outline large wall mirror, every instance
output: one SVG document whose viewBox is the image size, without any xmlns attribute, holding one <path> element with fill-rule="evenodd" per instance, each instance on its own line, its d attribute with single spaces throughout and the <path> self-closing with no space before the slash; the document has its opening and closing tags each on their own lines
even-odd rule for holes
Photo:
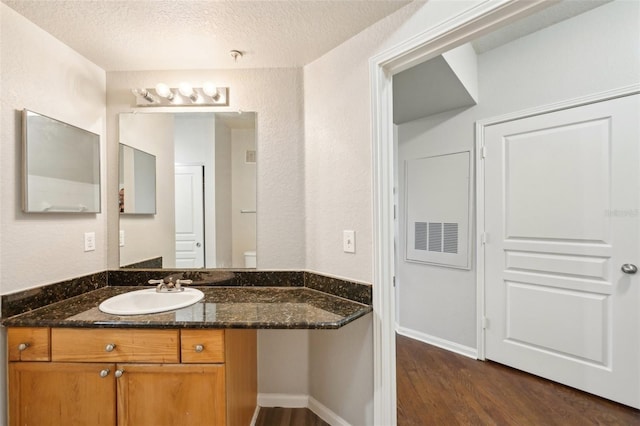
<svg viewBox="0 0 640 426">
<path fill-rule="evenodd" d="M 100 200 L 100 139 L 99 135 L 26 109 L 22 112 L 23 140 L 23 211 L 30 213 L 99 213 L 101 209 Z"/>
<path fill-rule="evenodd" d="M 155 159 L 156 214 L 120 214 L 120 267 L 132 268 L 256 268 L 256 114 L 251 112 L 234 113 L 192 112 L 138 112 L 119 114 L 119 144 L 143 153 Z M 128 195 L 126 186 L 124 207 L 126 212 Z"/>
</svg>

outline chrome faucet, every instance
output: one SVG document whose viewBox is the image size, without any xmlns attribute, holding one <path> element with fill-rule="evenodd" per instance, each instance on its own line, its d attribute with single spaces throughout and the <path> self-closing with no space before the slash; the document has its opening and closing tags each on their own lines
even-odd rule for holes
<svg viewBox="0 0 640 426">
<path fill-rule="evenodd" d="M 192 280 L 177 279 L 174 283 L 172 275 L 163 279 L 154 280 L 152 279 L 147 282 L 150 284 L 157 284 L 156 288 L 156 292 L 172 292 L 183 291 L 182 284 L 192 284 Z"/>
</svg>

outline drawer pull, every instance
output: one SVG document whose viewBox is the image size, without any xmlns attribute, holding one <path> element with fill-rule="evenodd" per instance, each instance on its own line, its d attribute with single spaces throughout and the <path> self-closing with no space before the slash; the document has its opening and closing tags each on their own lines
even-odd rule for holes
<svg viewBox="0 0 640 426">
<path fill-rule="evenodd" d="M 200 344 L 196 344 L 198 345 L 195 345 L 194 350 L 195 348 L 195 352 L 199 353 L 203 352 L 204 348 L 204 345 Z"/>
<path fill-rule="evenodd" d="M 108 352 L 113 352 L 116 347 L 116 345 L 112 343 L 110 343 L 105 346 L 105 351 Z"/>
<path fill-rule="evenodd" d="M 100 374 L 100 377 L 104 378 L 108 376 L 110 371 L 109 369 L 104 369 L 102 370 L 101 370 L 99 374 Z"/>
<path fill-rule="evenodd" d="M 115 371 L 115 377 L 118 378 L 122 377 L 122 376 L 124 372 L 124 370 L 120 369 L 119 369 Z"/>
<path fill-rule="evenodd" d="M 26 350 L 30 345 L 29 343 L 20 343 L 18 346 L 18 350 L 21 351 L 21 352 Z"/>
</svg>

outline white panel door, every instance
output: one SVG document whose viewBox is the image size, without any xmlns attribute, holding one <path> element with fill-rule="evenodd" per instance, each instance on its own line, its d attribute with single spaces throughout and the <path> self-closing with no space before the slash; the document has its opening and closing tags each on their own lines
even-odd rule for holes
<svg viewBox="0 0 640 426">
<path fill-rule="evenodd" d="M 204 192 L 203 179 L 203 166 L 175 166 L 175 200 L 176 244 L 176 268 L 204 268 L 204 226 L 203 203 Z"/>
<path fill-rule="evenodd" d="M 620 269 L 623 264 L 640 265 L 640 124 L 640 96 L 634 95 L 488 126 L 485 130 L 485 225 L 485 311 L 487 322 L 485 346 L 487 358 L 634 407 L 640 408 L 640 274 L 626 274 Z"/>
</svg>

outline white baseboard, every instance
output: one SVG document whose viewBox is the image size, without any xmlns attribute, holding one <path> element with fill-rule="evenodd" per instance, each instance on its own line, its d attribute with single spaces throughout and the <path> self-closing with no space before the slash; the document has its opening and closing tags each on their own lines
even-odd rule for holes
<svg viewBox="0 0 640 426">
<path fill-rule="evenodd" d="M 259 393 L 257 399 L 259 407 L 274 407 L 297 408 L 309 408 L 309 395 L 291 394 L 285 394 Z"/>
<path fill-rule="evenodd" d="M 258 404 L 256 407 L 250 423 L 250 426 L 255 426 L 259 413 L 260 407 Z"/>
<path fill-rule="evenodd" d="M 308 408 L 324 421 L 328 423 L 332 426 L 351 426 L 348 422 L 329 409 L 324 405 L 312 397 L 309 397 L 309 404 Z"/>
<path fill-rule="evenodd" d="M 396 325 L 396 332 L 401 335 L 450 351 L 475 359 L 478 359 L 477 355 L 478 355 L 477 349 L 437 337 Z"/>
<path fill-rule="evenodd" d="M 308 408 L 320 418 L 332 426 L 351 426 L 348 422 L 332 411 L 314 398 L 308 395 L 288 394 L 268 394 L 260 393 L 258 396 L 258 407 L 274 407 L 297 408 Z M 256 412 L 254 422 L 257 418 L 257 410 Z"/>
</svg>

